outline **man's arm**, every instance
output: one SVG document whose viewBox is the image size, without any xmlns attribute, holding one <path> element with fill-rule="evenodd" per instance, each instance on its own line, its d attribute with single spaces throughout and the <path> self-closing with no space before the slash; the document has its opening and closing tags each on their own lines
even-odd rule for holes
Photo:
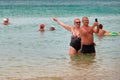
<svg viewBox="0 0 120 80">
<path fill-rule="evenodd" d="M 64 23 L 58 19 L 57 18 L 53 18 L 54 22 L 55 21 L 62 26 L 69 31 L 71 31 L 71 27 L 73 26 L 70 26 Z"/>
<path fill-rule="evenodd" d="M 98 22 L 94 22 L 93 26 L 92 27 L 94 33 L 98 33 L 99 31 L 99 29 Z"/>
</svg>

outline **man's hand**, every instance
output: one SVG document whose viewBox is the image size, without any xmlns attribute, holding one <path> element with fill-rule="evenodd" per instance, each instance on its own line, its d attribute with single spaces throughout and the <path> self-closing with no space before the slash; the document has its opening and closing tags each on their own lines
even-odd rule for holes
<svg viewBox="0 0 120 80">
<path fill-rule="evenodd" d="M 93 27 L 98 26 L 99 23 L 98 22 L 94 22 Z"/>
</svg>

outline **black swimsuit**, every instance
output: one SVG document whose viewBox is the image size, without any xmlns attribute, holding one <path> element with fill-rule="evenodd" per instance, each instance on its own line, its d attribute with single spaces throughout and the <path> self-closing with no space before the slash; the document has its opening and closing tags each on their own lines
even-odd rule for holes
<svg viewBox="0 0 120 80">
<path fill-rule="evenodd" d="M 84 45 L 83 43 L 81 50 L 82 53 L 85 54 L 90 53 L 88 54 L 93 53 L 95 53 L 95 49 L 94 44 L 95 43 L 88 45 Z"/>
<path fill-rule="evenodd" d="M 71 39 L 70 46 L 71 46 L 77 51 L 81 49 L 81 39 L 76 37 L 71 37 Z"/>
<path fill-rule="evenodd" d="M 81 49 L 81 39 L 78 33 L 77 35 L 75 32 L 75 27 L 73 27 L 72 31 L 72 35 L 70 45 L 71 46 L 77 51 Z"/>
</svg>

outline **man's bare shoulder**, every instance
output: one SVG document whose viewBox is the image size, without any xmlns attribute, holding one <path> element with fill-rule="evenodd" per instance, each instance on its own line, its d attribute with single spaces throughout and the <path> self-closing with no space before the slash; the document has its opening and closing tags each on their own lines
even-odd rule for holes
<svg viewBox="0 0 120 80">
<path fill-rule="evenodd" d="M 80 30 L 86 29 L 82 26 L 81 25 Z"/>
</svg>

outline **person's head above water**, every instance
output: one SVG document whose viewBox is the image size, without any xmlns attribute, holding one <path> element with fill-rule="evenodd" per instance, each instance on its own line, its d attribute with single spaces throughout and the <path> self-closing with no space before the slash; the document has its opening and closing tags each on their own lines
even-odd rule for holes
<svg viewBox="0 0 120 80">
<path fill-rule="evenodd" d="M 103 28 L 103 25 L 101 24 L 98 25 L 100 30 L 101 29 Z"/>
<path fill-rule="evenodd" d="M 44 24 L 40 24 L 40 28 L 44 28 L 46 26 Z"/>
<path fill-rule="evenodd" d="M 52 25 L 49 30 L 52 31 L 56 30 L 55 29 L 54 25 L 53 27 Z"/>
<path fill-rule="evenodd" d="M 3 20 L 3 24 L 6 25 L 10 24 L 9 21 L 9 19 L 8 18 L 4 18 Z"/>
<path fill-rule="evenodd" d="M 44 30 L 45 24 L 41 23 L 43 24 L 40 24 L 39 32 L 40 31 L 46 31 Z"/>
</svg>

